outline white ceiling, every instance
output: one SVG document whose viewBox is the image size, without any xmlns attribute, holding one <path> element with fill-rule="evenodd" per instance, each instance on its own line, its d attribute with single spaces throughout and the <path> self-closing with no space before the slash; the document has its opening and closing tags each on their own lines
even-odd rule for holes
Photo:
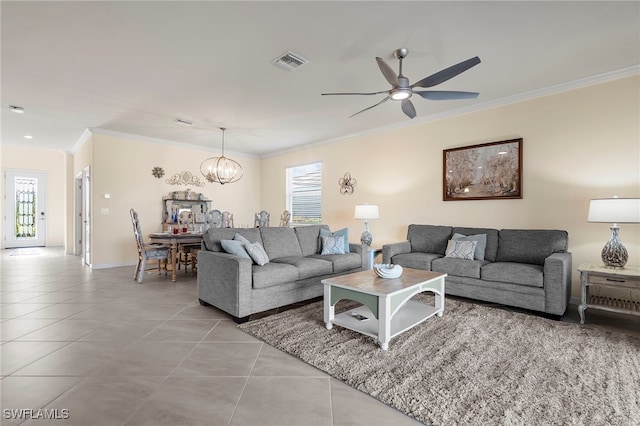
<svg viewBox="0 0 640 426">
<path fill-rule="evenodd" d="M 637 73 L 640 65 L 640 2 L 600 2 L 221 2 L 151 1 L 145 2 L 1 1 L 1 142 L 70 151 L 88 127 L 219 149 L 221 138 L 220 126 L 228 128 L 225 138 L 227 151 L 263 155 L 300 146 L 383 129 L 417 124 L 438 116 L 485 107 L 527 93 L 601 75 Z M 380 55 L 397 71 L 393 50 L 402 46 L 410 50 L 402 71 L 413 82 L 477 54 L 483 63 L 436 87 L 440 90 L 479 91 L 480 95 L 476 100 L 432 101 L 412 97 L 418 117 L 411 121 L 393 100 L 350 119 L 349 115 L 374 104 L 386 96 L 320 96 L 324 92 L 388 90 L 389 86 L 374 60 Z M 311 62 L 291 73 L 275 66 L 270 62 L 289 49 Z M 179 117 L 195 122 L 190 128 L 172 122 Z M 25 115 L 9 112 L 9 104 L 24 107 Z"/>
</svg>

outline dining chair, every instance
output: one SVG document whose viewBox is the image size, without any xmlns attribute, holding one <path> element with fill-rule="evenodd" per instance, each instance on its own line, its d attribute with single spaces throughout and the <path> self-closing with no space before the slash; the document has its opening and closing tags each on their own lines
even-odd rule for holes
<svg viewBox="0 0 640 426">
<path fill-rule="evenodd" d="M 170 247 L 161 244 L 145 243 L 140 224 L 138 213 L 131 207 L 130 212 L 136 243 L 138 250 L 138 260 L 135 273 L 134 278 L 138 283 L 142 283 L 144 272 L 157 269 L 159 274 L 164 270 L 167 275 L 167 265 L 171 255 L 171 251 Z M 157 267 L 153 268 L 147 269 L 147 261 L 158 261 Z"/>
<path fill-rule="evenodd" d="M 222 228 L 223 226 L 223 216 L 221 211 L 216 209 L 214 210 L 213 210 L 207 214 L 207 223 L 208 227 L 215 228 Z"/>
<path fill-rule="evenodd" d="M 270 214 L 267 212 L 263 210 L 264 211 L 257 212 L 255 215 L 254 227 L 268 227 L 269 225 Z"/>
<path fill-rule="evenodd" d="M 234 223 L 233 214 L 227 211 L 226 211 L 222 213 L 222 227 L 225 228 L 234 228 Z"/>
<path fill-rule="evenodd" d="M 282 214 L 280 218 L 280 222 L 279 226 L 282 227 L 289 227 L 290 223 L 291 214 L 290 213 L 288 210 L 285 210 Z"/>
</svg>

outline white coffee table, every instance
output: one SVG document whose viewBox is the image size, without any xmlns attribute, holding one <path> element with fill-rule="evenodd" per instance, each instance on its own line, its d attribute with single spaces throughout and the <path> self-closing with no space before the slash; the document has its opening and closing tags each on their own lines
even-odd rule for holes
<svg viewBox="0 0 640 426">
<path fill-rule="evenodd" d="M 373 270 L 369 270 L 321 280 L 324 286 L 324 320 L 328 330 L 335 324 L 377 339 L 381 348 L 387 351 L 390 339 L 408 330 L 435 315 L 441 317 L 444 311 L 445 281 L 446 274 L 428 271 L 405 268 L 401 277 L 393 279 L 379 278 Z M 337 302 L 345 299 L 363 303 L 360 307 L 335 315 L 335 306 Z M 411 299 L 416 293 L 431 292 L 435 294 L 435 307 Z M 355 314 L 363 316 L 364 320 Z"/>
</svg>

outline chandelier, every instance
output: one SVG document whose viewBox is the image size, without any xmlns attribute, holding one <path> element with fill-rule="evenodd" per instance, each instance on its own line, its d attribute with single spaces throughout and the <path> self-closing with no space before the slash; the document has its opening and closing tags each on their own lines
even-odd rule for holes
<svg viewBox="0 0 640 426">
<path fill-rule="evenodd" d="M 224 156 L 224 133 L 227 128 L 220 128 L 222 131 L 222 155 L 219 157 L 212 157 L 203 161 L 200 166 L 200 171 L 207 181 L 211 183 L 219 183 L 223 185 L 227 183 L 232 183 L 238 181 L 243 175 L 243 170 L 241 165 L 235 161 Z"/>
</svg>

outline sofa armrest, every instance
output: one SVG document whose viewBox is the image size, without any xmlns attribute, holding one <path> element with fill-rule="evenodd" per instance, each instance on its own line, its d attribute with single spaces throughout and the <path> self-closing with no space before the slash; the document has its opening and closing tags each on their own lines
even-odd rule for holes
<svg viewBox="0 0 640 426">
<path fill-rule="evenodd" d="M 366 248 L 367 247 L 362 244 L 349 243 L 349 250 L 351 253 L 355 253 L 360 255 L 361 259 L 361 270 L 365 270 L 367 269 L 368 261 L 368 253 Z"/>
<path fill-rule="evenodd" d="M 572 254 L 568 253 L 554 253 L 545 259 L 543 275 L 544 277 L 545 305 L 545 312 L 560 316 L 564 314 L 570 299 L 571 291 L 572 263 Z"/>
<path fill-rule="evenodd" d="M 383 259 L 383 263 L 387 264 L 392 263 L 392 259 L 394 255 L 406 253 L 411 253 L 411 246 L 409 241 L 404 241 L 402 242 L 392 243 L 383 245 L 382 250 Z"/>
<path fill-rule="evenodd" d="M 197 291 L 199 299 L 238 318 L 244 317 L 250 314 L 252 282 L 252 260 L 247 258 L 237 256 L 221 252 L 214 252 L 206 250 L 200 250 L 198 257 Z"/>
</svg>

